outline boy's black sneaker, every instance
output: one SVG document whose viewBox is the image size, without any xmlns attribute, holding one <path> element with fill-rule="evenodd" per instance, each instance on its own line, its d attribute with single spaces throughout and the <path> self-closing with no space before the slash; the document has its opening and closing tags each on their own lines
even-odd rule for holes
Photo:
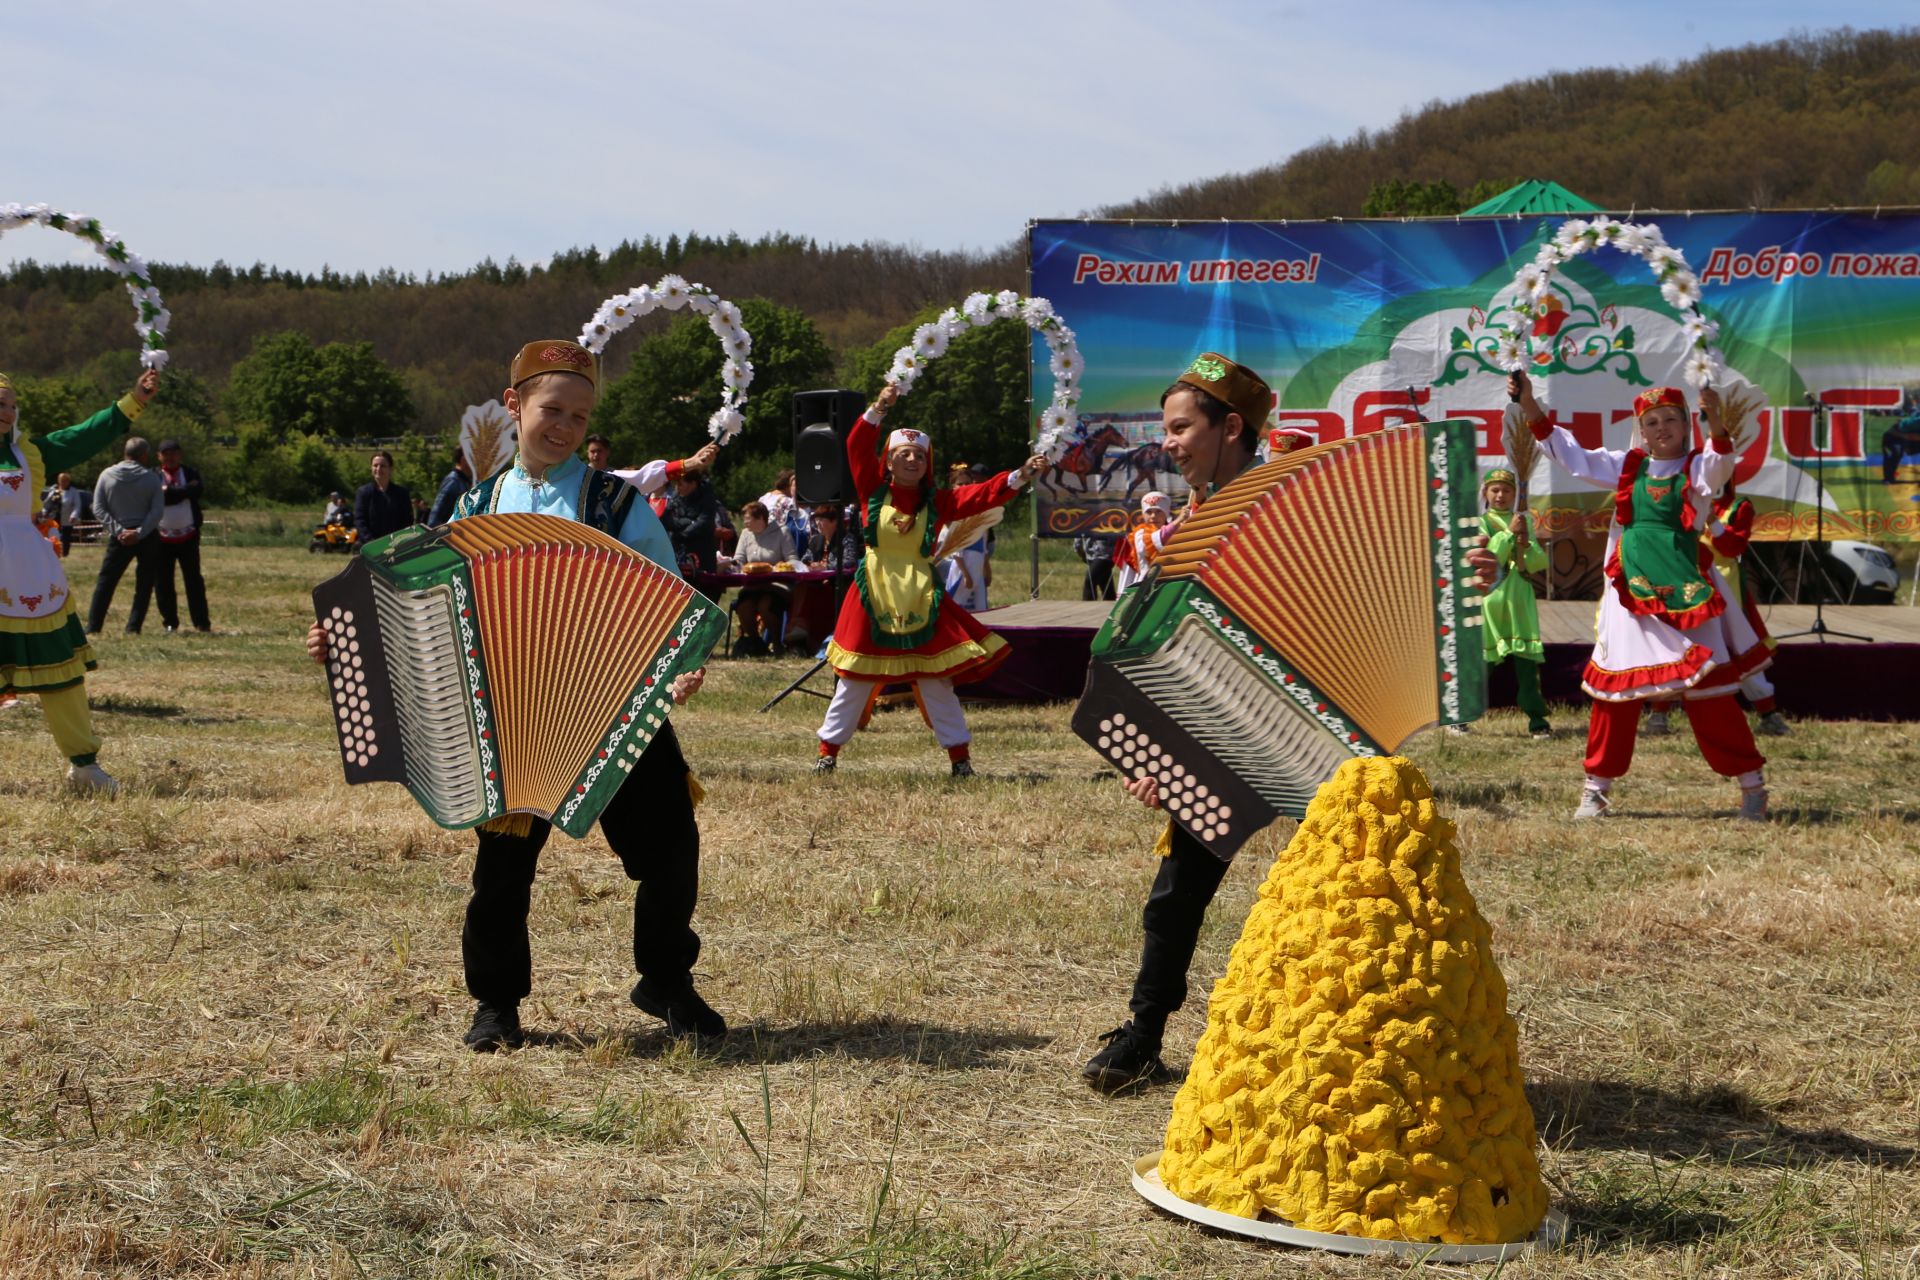
<svg viewBox="0 0 1920 1280">
<path fill-rule="evenodd" d="M 641 1010 L 664 1021 L 669 1035 L 675 1038 L 694 1036 L 718 1039 L 726 1036 L 728 1029 L 726 1022 L 698 993 L 689 981 L 679 986 L 668 988 L 642 977 L 629 994 L 632 1003 Z"/>
<path fill-rule="evenodd" d="M 1083 1077 L 1098 1091 L 1111 1094 L 1148 1084 L 1165 1083 L 1174 1077 L 1159 1056 L 1160 1037 L 1151 1037 L 1130 1021 L 1100 1036 L 1105 1046 L 1090 1059 L 1083 1070 Z"/>
<path fill-rule="evenodd" d="M 969 758 L 963 758 L 951 762 L 951 776 L 957 779 L 972 778 L 976 776 L 975 772 Z"/>
<path fill-rule="evenodd" d="M 497 1007 L 483 1002 L 477 1006 L 471 1027 L 464 1037 L 465 1044 L 476 1052 L 490 1053 L 502 1048 L 517 1048 L 523 1046 L 524 1038 L 516 1006 Z"/>
</svg>

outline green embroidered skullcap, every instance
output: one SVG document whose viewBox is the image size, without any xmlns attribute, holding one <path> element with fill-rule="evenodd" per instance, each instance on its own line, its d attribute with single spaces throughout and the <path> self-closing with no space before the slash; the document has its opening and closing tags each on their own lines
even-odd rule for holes
<svg viewBox="0 0 1920 1280">
<path fill-rule="evenodd" d="M 1231 410 L 1239 414 L 1249 434 L 1260 431 L 1274 406 L 1275 396 L 1267 382 L 1255 372 L 1217 352 L 1202 352 L 1176 381 L 1196 387 L 1228 405 Z"/>
<path fill-rule="evenodd" d="M 1487 473 L 1482 482 L 1482 489 L 1496 483 L 1503 483 L 1517 487 L 1517 477 L 1513 471 L 1505 468 L 1495 468 Z"/>
</svg>

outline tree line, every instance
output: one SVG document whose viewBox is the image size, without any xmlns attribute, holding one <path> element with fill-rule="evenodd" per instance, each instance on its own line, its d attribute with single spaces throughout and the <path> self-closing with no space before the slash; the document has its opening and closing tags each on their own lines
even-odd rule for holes
<svg viewBox="0 0 1920 1280">
<path fill-rule="evenodd" d="M 572 336 L 605 296 L 674 270 L 741 304 L 755 341 L 755 375 L 743 439 L 726 452 L 719 480 L 730 501 L 759 493 L 788 455 L 790 392 L 835 384 L 873 391 L 912 327 L 975 289 L 1023 288 L 1026 256 L 1019 241 L 982 253 L 930 252 L 887 242 L 839 245 L 779 232 L 752 240 L 691 233 L 564 250 L 543 263 L 491 262 L 446 274 L 295 272 L 269 266 L 155 264 L 153 276 L 176 314 L 167 390 L 142 430 L 181 436 L 201 455 L 214 501 L 312 501 L 362 479 L 366 451 L 351 440 L 403 436 L 418 442 L 396 450 L 402 483 L 430 486 L 445 468 L 464 406 L 498 396 L 509 356 L 530 335 Z M 1281 218 L 1450 215 L 1508 186 L 1512 176 L 1550 177 L 1608 208 L 1920 203 L 1920 31 L 1839 31 L 1709 53 L 1678 65 L 1546 74 L 1403 115 L 1392 127 L 1319 143 L 1267 168 L 1197 182 L 1093 213 L 1112 217 Z M 0 365 L 16 377 L 28 426 L 66 423 L 123 390 L 134 372 L 129 306 L 115 276 L 84 265 L 22 262 L 0 278 Z M 610 343 L 596 429 L 610 436 L 623 463 L 691 452 L 717 397 L 721 352 L 695 317 L 656 312 Z M 1025 334 L 1012 325 L 966 334 L 902 405 L 901 421 L 938 427 L 946 459 L 1017 463 L 1028 434 Z"/>
</svg>

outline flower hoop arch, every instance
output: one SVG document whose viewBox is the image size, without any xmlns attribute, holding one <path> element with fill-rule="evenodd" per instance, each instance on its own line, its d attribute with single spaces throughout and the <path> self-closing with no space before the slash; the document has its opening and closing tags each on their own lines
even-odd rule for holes
<svg viewBox="0 0 1920 1280">
<path fill-rule="evenodd" d="M 1036 448 L 1055 462 L 1064 453 L 1078 423 L 1079 380 L 1084 368 L 1075 336 L 1045 297 L 1022 297 L 1009 289 L 992 295 L 981 292 L 970 294 L 959 308 L 947 308 L 936 320 L 918 326 L 909 344 L 897 350 L 885 381 L 907 394 L 925 366 L 945 353 L 953 339 L 973 328 L 981 328 L 1000 320 L 1018 319 L 1045 339 L 1052 353 L 1050 368 L 1055 382 L 1051 403 L 1042 414 Z"/>
<path fill-rule="evenodd" d="M 121 277 L 134 303 L 136 314 L 135 327 L 141 338 L 141 366 L 157 370 L 164 368 L 170 358 L 164 343 L 171 317 L 150 277 L 148 265 L 140 256 L 131 252 L 113 231 L 103 230 L 99 220 L 85 215 L 63 213 L 45 204 L 25 205 L 10 203 L 0 206 L 0 235 L 31 223 L 72 234 L 90 243 L 107 261 L 108 268 Z"/>
<path fill-rule="evenodd" d="M 1538 357 L 1532 345 L 1548 316 L 1541 304 L 1548 295 L 1555 270 L 1578 255 L 1607 245 L 1640 257 L 1652 270 L 1664 299 L 1681 318 L 1681 328 L 1690 346 L 1681 374 L 1694 389 L 1722 383 L 1726 372 L 1721 352 L 1713 345 L 1720 328 L 1700 312 L 1701 285 L 1679 249 L 1667 245 L 1657 223 L 1629 224 L 1604 216 L 1590 220 L 1570 218 L 1539 251 L 1533 262 L 1521 268 L 1512 282 L 1517 296 L 1512 311 L 1532 323 L 1525 333 L 1501 325 L 1493 363 L 1510 372 L 1524 372 Z"/>
<path fill-rule="evenodd" d="M 656 309 L 675 310 L 688 308 L 704 316 L 728 356 L 722 368 L 723 392 L 721 406 L 708 419 L 709 436 L 722 447 L 730 443 L 745 425 L 742 412 L 754 370 L 747 358 L 752 350 L 752 338 L 742 324 L 739 308 L 702 284 L 688 282 L 679 275 L 668 274 L 651 286 L 643 285 L 605 300 L 580 334 L 579 342 L 598 357 L 611 337 Z"/>
</svg>

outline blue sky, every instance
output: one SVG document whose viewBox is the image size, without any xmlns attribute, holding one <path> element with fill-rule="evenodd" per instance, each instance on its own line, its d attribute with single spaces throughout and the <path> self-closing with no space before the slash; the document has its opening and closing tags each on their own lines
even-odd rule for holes
<svg viewBox="0 0 1920 1280">
<path fill-rule="evenodd" d="M 0 197 L 96 214 L 153 260 L 416 271 L 462 269 L 485 257 L 542 260 L 561 248 L 698 228 L 705 233 L 789 231 L 835 241 L 879 239 L 941 249 L 992 247 L 1017 237 L 1029 217 L 1070 216 L 1171 184 L 1276 162 L 1304 144 L 1390 123 L 1404 111 L 1555 69 L 1634 65 L 1783 36 L 1812 22 L 1863 28 L 1913 23 L 1912 3 L 1690 3 L 1634 1 L 1568 6 L 1363 2 L 1312 5 L 1064 0 L 635 3 L 372 0 L 12 3 L 0 15 L 0 91 L 7 100 Z M 0 240 L 0 260 L 71 257 L 79 243 L 37 228 Z"/>
</svg>

